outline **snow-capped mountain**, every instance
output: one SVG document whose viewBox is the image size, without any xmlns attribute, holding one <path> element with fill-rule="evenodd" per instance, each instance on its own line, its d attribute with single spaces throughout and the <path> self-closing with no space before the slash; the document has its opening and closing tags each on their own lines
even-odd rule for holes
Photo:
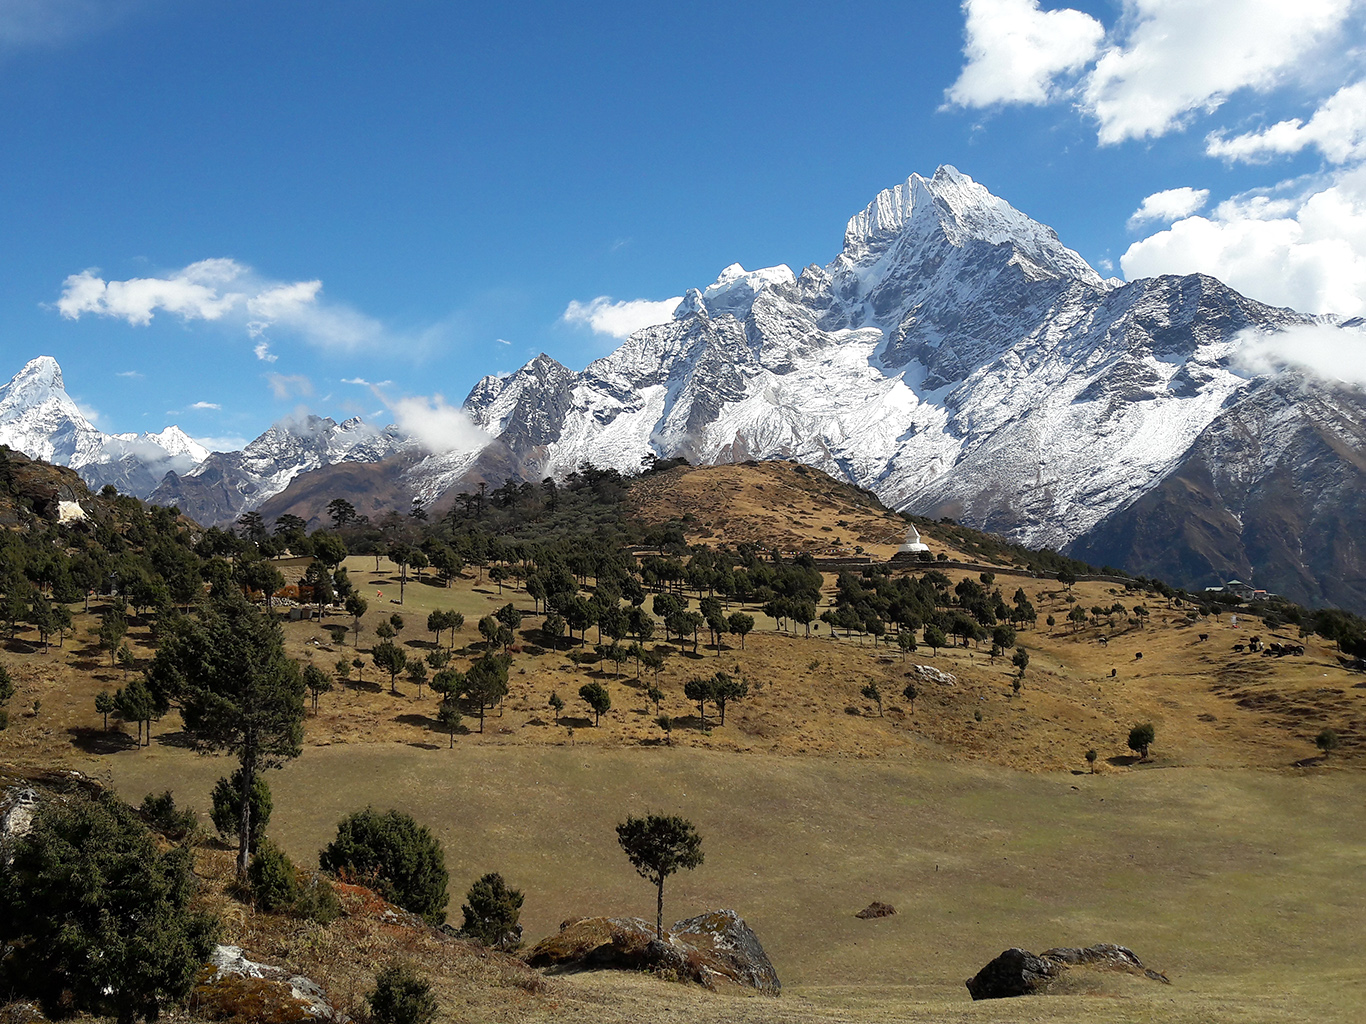
<svg viewBox="0 0 1366 1024">
<path fill-rule="evenodd" d="M 379 430 L 356 417 L 337 423 L 334 419 L 310 415 L 302 419 L 276 424 L 238 452 L 214 453 L 185 474 L 169 472 L 149 497 L 152 502 L 166 506 L 175 505 L 196 521 L 206 524 L 232 523 L 241 513 L 255 509 L 286 488 L 298 475 L 341 463 L 374 463 L 415 449 L 415 442 L 391 426 Z"/>
<path fill-rule="evenodd" d="M 1160 487 L 1201 451 L 1227 482 L 1276 474 L 1265 460 L 1297 461 L 1310 434 L 1339 451 L 1343 481 L 1363 482 L 1361 415 L 1331 414 L 1302 400 L 1318 387 L 1310 380 L 1252 375 L 1238 367 L 1244 333 L 1272 332 L 1317 320 L 1250 300 L 1211 278 L 1197 275 L 1124 282 L 1105 280 L 1055 235 L 953 167 L 884 191 L 849 221 L 842 251 L 829 265 L 747 271 L 733 264 L 705 289 L 690 289 L 669 322 L 637 331 L 613 353 L 576 374 L 543 355 L 510 377 L 481 379 L 465 403 L 471 418 L 524 461 L 523 476 L 563 475 L 585 461 L 633 470 L 647 451 L 706 463 L 792 457 L 875 491 L 892 507 L 954 518 L 1034 544 L 1073 548 L 1136 571 L 1150 571 L 1156 551 L 1125 550 L 1106 526 Z M 1179 574 L 1184 583 L 1212 583 L 1233 573 L 1301 600 L 1366 606 L 1362 553 L 1351 566 L 1318 562 L 1284 545 L 1257 546 L 1257 523 L 1244 515 L 1232 543 L 1217 551 L 1195 543 Z M 1285 449 L 1215 441 L 1279 418 L 1298 419 L 1302 428 Z M 1343 386 L 1334 408 L 1366 411 L 1361 391 Z M 1265 408 L 1250 427 L 1236 428 L 1232 420 L 1254 406 Z M 1327 511 L 1310 501 L 1306 529 Z M 1223 508 L 1226 494 L 1216 487 L 1209 500 Z"/>
<path fill-rule="evenodd" d="M 61 368 L 51 356 L 40 356 L 29 361 L 0 391 L 0 442 L 29 456 L 75 469 L 92 489 L 113 483 L 121 492 L 146 497 L 168 471 L 188 472 L 209 456 L 209 452 L 174 425 L 159 432 L 107 434 L 91 424 L 65 390 Z"/>
</svg>

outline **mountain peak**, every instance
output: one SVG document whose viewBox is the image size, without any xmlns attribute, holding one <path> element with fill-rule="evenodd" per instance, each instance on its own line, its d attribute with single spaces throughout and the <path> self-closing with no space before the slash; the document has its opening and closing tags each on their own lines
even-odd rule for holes
<svg viewBox="0 0 1366 1024">
<path fill-rule="evenodd" d="M 32 359 L 19 370 L 3 390 L 11 397 L 35 389 L 43 389 L 49 391 L 64 392 L 64 384 L 61 368 L 54 357 L 44 355 Z"/>
<path fill-rule="evenodd" d="M 905 182 L 881 191 L 865 209 L 850 219 L 846 229 L 843 258 L 858 265 L 878 258 L 900 235 L 940 233 L 952 245 L 960 249 L 974 240 L 993 245 L 1011 244 L 1023 268 L 1033 277 L 1074 278 L 1094 287 L 1105 288 L 1103 280 L 1080 255 L 1062 245 L 1054 229 L 1033 220 L 953 166 L 941 165 L 930 179 L 914 173 Z"/>
</svg>

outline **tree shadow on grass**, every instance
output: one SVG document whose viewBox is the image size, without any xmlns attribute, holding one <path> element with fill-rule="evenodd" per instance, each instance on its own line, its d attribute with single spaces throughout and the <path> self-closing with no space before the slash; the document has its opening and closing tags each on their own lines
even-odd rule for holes
<svg viewBox="0 0 1366 1024">
<path fill-rule="evenodd" d="M 135 737 L 116 730 L 107 732 L 100 728 L 78 727 L 71 727 L 67 731 L 72 743 L 79 749 L 86 753 L 100 755 L 134 749 L 138 746 Z"/>
<path fill-rule="evenodd" d="M 163 733 L 154 737 L 157 743 L 167 746 L 184 749 L 195 749 L 195 744 L 192 738 L 182 730 L 177 730 Z"/>
<path fill-rule="evenodd" d="M 562 715 L 559 720 L 560 726 L 567 728 L 593 728 L 593 722 L 591 718 L 568 715 Z"/>
<path fill-rule="evenodd" d="M 428 729 L 428 730 L 446 732 L 445 727 L 437 720 L 423 714 L 411 713 L 396 715 L 392 721 L 405 725 Z"/>
<path fill-rule="evenodd" d="M 1107 763 L 1113 766 L 1130 766 L 1139 763 L 1142 759 L 1136 755 L 1116 755 L 1106 759 Z"/>
</svg>

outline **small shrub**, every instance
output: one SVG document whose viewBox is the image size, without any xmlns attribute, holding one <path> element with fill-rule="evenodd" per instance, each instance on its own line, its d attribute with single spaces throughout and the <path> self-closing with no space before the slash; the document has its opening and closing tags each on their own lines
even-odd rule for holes
<svg viewBox="0 0 1366 1024">
<path fill-rule="evenodd" d="M 153 829 L 159 832 L 172 842 L 180 842 L 195 832 L 197 828 L 197 814 L 191 809 L 182 810 L 177 809 L 172 793 L 168 790 L 158 796 L 149 793 L 144 798 L 140 810 L 143 820 Z"/>
<path fill-rule="evenodd" d="M 296 867 L 284 852 L 267 839 L 262 839 L 251 862 L 248 873 L 253 900 L 260 909 L 267 912 L 278 912 L 292 906 L 300 895 Z"/>
<path fill-rule="evenodd" d="M 1339 739 L 1335 731 L 1331 729 L 1325 728 L 1316 736 L 1316 746 L 1322 753 L 1326 755 L 1339 746 Z"/>
<path fill-rule="evenodd" d="M 327 878 L 317 873 L 313 873 L 299 887 L 299 893 L 290 911 L 297 917 L 313 921 L 325 926 L 336 920 L 341 914 L 341 906 L 332 884 Z"/>
<path fill-rule="evenodd" d="M 373 1024 L 428 1024 L 436 1018 L 437 1000 L 431 990 L 430 980 L 405 963 L 384 968 L 376 978 L 376 987 L 367 997 Z"/>
<path fill-rule="evenodd" d="M 237 769 L 231 778 L 220 778 L 212 793 L 211 820 L 224 841 L 235 842 L 238 836 L 241 808 L 241 770 Z M 255 777 L 251 795 L 251 851 L 256 849 L 258 837 L 263 836 L 272 812 L 272 801 L 269 786 L 259 772 Z"/>
<path fill-rule="evenodd" d="M 518 921 L 524 898 L 522 892 L 508 887 L 499 873 L 487 873 L 472 885 L 466 896 L 468 902 L 461 907 L 464 917 L 463 932 L 487 946 L 504 946 L 517 943 Z"/>
<path fill-rule="evenodd" d="M 0 706 L 0 731 L 4 731 L 8 728 L 9 720 L 8 710 Z"/>
</svg>

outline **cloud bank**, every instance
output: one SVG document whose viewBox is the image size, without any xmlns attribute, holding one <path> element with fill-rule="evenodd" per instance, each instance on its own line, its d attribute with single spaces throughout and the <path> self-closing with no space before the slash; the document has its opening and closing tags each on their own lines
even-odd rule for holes
<svg viewBox="0 0 1366 1024">
<path fill-rule="evenodd" d="M 394 417 L 397 426 L 404 432 L 416 438 L 423 447 L 434 454 L 475 451 L 484 447 L 491 439 L 490 435 L 473 423 L 464 409 L 447 403 L 441 393 L 430 396 L 412 396 L 391 400 L 375 385 L 371 389 Z"/>
<path fill-rule="evenodd" d="M 1298 195 L 1276 190 L 1234 197 L 1219 204 L 1210 216 L 1194 216 L 1175 221 L 1169 228 L 1133 243 L 1120 259 L 1127 279 L 1167 274 L 1208 273 L 1255 299 L 1311 313 L 1334 313 L 1349 317 L 1366 315 L 1366 167 L 1335 176 L 1326 187 L 1316 184 Z"/>
<path fill-rule="evenodd" d="M 134 326 L 147 326 L 159 312 L 178 317 L 183 321 L 229 322 L 244 328 L 250 338 L 257 339 L 254 351 L 258 359 L 273 363 L 276 358 L 263 334 L 274 329 L 283 330 L 322 350 L 341 352 L 392 349 L 395 339 L 378 320 L 345 305 L 324 299 L 321 280 L 278 282 L 261 278 L 250 267 L 227 257 L 203 260 L 163 276 L 108 282 L 93 268 L 66 277 L 56 308 L 65 319 L 78 320 L 85 314 L 120 319 Z"/>
<path fill-rule="evenodd" d="M 1339 380 L 1359 386 L 1366 386 L 1366 333 L 1327 325 L 1303 325 L 1272 334 L 1248 331 L 1238 336 L 1241 345 L 1234 362 L 1240 369 L 1253 375 L 1282 372 L 1288 369 L 1304 371 L 1323 378 Z"/>
<path fill-rule="evenodd" d="M 613 301 L 609 296 L 600 296 L 587 303 L 571 300 L 561 318 L 566 323 L 587 326 L 596 333 L 622 339 L 645 327 L 666 323 L 672 319 L 674 311 L 682 300 L 681 296 L 659 301 L 643 299 Z"/>
</svg>

